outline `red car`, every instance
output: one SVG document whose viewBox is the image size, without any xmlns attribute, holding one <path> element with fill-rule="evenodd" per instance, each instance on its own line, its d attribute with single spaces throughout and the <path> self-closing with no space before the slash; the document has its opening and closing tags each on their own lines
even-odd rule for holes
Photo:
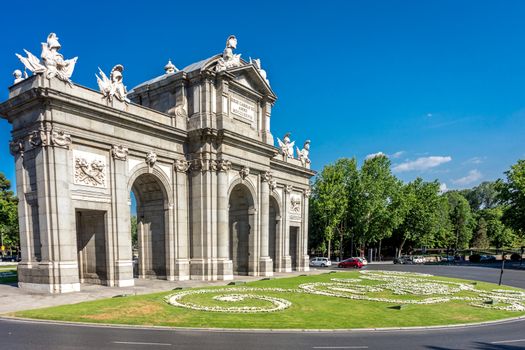
<svg viewBox="0 0 525 350">
<path fill-rule="evenodd" d="M 363 263 L 357 258 L 350 258 L 340 262 L 338 265 L 339 268 L 351 268 L 349 267 L 357 268 L 361 268 L 363 267 Z"/>
</svg>

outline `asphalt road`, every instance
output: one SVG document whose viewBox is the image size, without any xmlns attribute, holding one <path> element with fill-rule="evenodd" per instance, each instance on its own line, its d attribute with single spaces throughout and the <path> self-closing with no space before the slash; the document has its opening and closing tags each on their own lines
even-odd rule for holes
<svg viewBox="0 0 525 350">
<path fill-rule="evenodd" d="M 413 349 L 505 349 L 509 350 L 525 349 L 525 320 L 515 321 L 489 325 L 420 330 L 366 331 L 332 332 L 243 332 L 221 331 L 153 329 L 70 325 L 0 319 L 0 349 L 229 349 Z M 369 269 L 391 269 L 432 273 L 438 275 L 457 277 L 493 282 L 497 282 L 499 278 L 499 271 L 495 269 L 468 267 L 369 265 Z M 525 271 L 505 271 L 503 280 L 506 284 L 525 288 Z"/>
</svg>

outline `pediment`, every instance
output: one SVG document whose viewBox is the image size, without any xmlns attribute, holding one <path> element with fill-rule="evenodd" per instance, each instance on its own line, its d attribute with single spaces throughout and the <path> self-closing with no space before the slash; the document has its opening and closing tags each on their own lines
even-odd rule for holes
<svg viewBox="0 0 525 350">
<path fill-rule="evenodd" d="M 275 100 L 277 98 L 270 86 L 266 81 L 261 75 L 256 67 L 252 64 L 246 64 L 246 65 L 239 67 L 227 70 L 227 72 L 233 75 L 236 82 L 251 90 L 253 90 L 259 93 L 270 97 Z"/>
</svg>

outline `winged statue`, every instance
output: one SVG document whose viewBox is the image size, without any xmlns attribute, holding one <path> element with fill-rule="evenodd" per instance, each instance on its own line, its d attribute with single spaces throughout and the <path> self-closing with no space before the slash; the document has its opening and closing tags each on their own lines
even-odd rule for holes
<svg viewBox="0 0 525 350">
<path fill-rule="evenodd" d="M 112 68 L 109 79 L 104 72 L 99 68 L 100 77 L 96 74 L 95 74 L 100 91 L 108 101 L 112 101 L 113 97 L 117 98 L 119 101 L 127 103 L 130 102 L 127 96 L 127 90 L 123 83 L 123 77 L 122 73 L 125 68 L 120 64 L 117 64 Z"/>
<path fill-rule="evenodd" d="M 70 79 L 73 73 L 78 56 L 72 59 L 64 60 L 63 55 L 58 52 L 60 50 L 61 46 L 55 33 L 49 33 L 46 43 L 41 43 L 42 47 L 41 60 L 30 52 L 24 49 L 27 57 L 24 57 L 19 54 L 16 55 L 28 70 L 35 74 L 45 74 L 46 78 L 49 79 L 56 77 L 61 80 L 72 86 L 73 85 Z"/>
<path fill-rule="evenodd" d="M 300 160 L 303 166 L 305 166 L 310 163 L 309 154 L 310 144 L 310 140 L 306 140 L 301 151 L 297 146 L 296 148 L 299 160 Z"/>
<path fill-rule="evenodd" d="M 291 142 L 290 137 L 291 133 L 286 133 L 282 141 L 278 138 L 277 138 L 279 146 L 281 150 L 281 153 L 287 158 L 294 158 L 294 151 L 295 141 Z"/>
</svg>

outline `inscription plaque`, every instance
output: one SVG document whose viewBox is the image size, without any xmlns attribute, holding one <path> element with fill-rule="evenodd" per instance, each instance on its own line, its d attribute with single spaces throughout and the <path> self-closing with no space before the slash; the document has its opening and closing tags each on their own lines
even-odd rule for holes
<svg viewBox="0 0 525 350">
<path fill-rule="evenodd" d="M 256 113 L 257 111 L 255 103 L 237 95 L 231 94 L 230 99 L 230 112 L 235 115 L 252 122 L 255 120 Z"/>
</svg>

